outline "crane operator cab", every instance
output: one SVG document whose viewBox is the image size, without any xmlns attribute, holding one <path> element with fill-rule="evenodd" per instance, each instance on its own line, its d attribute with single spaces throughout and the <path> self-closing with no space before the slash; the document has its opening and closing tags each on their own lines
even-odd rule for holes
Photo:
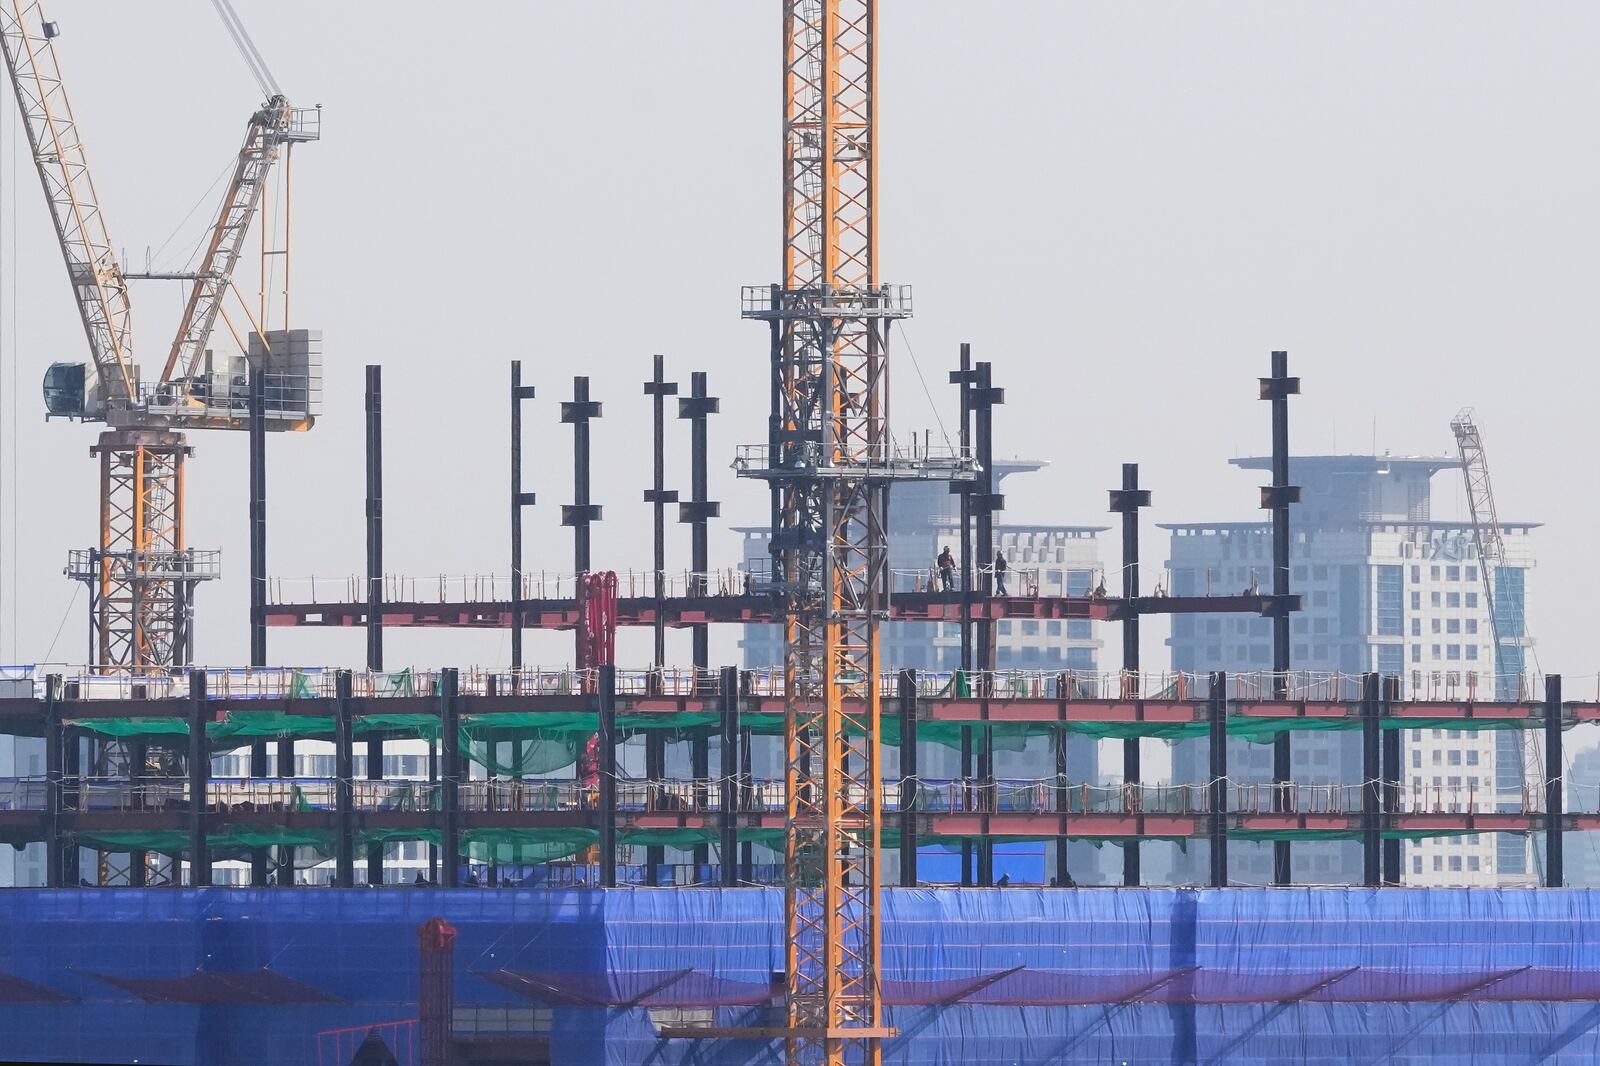
<svg viewBox="0 0 1600 1066">
<path fill-rule="evenodd" d="M 47 417 L 63 417 L 81 419 L 99 418 L 102 412 L 90 410 L 87 388 L 93 376 L 86 363 L 54 363 L 47 369 L 43 382 L 43 391 Z M 102 406 L 97 394 L 95 407 Z"/>
</svg>

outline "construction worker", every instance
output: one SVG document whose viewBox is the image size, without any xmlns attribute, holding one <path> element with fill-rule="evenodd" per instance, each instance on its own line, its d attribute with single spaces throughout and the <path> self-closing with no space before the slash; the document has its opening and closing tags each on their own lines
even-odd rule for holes
<svg viewBox="0 0 1600 1066">
<path fill-rule="evenodd" d="M 954 577 L 955 561 L 948 546 L 944 546 L 936 561 L 942 585 L 942 592 L 954 592 Z"/>
<path fill-rule="evenodd" d="M 992 568 L 994 576 L 996 595 L 1004 597 L 1008 595 L 1006 584 L 1006 577 L 1008 570 L 1008 565 L 1002 552 L 996 550 Z"/>
</svg>

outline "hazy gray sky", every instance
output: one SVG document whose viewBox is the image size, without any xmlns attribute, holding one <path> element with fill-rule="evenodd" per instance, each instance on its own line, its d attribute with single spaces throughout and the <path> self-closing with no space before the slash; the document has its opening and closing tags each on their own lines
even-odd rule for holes
<svg viewBox="0 0 1600 1066">
<path fill-rule="evenodd" d="M 893 371 L 900 430 L 935 423 L 910 353 L 951 425 L 954 405 L 944 378 L 963 339 L 993 363 L 1010 400 L 997 420 L 997 449 L 1053 461 L 1012 489 L 1006 520 L 1100 523 L 1121 461 L 1138 460 L 1153 494 L 1147 559 L 1165 555 L 1154 522 L 1256 518 L 1256 479 L 1225 460 L 1267 446 L 1267 411 L 1254 390 L 1271 348 L 1287 348 L 1305 391 L 1291 411 L 1296 451 L 1447 452 L 1453 411 L 1478 407 L 1504 518 L 1542 521 L 1529 615 L 1545 669 L 1593 676 L 1594 421 L 1600 83 L 1593 64 L 1600 10 L 1589 4 L 1106 4 L 881 0 L 881 274 L 916 287 L 916 311 Z M 694 3 L 236 3 L 279 81 L 295 103 L 325 105 L 325 141 L 296 151 L 296 321 L 325 332 L 329 409 L 311 434 L 275 439 L 270 453 L 271 571 L 282 576 L 351 574 L 363 566 L 361 366 L 385 365 L 388 569 L 415 574 L 506 572 L 506 363 L 519 356 L 541 395 L 530 407 L 530 565 L 571 568 L 557 505 L 570 501 L 570 431 L 555 421 L 573 372 L 589 373 L 607 414 L 595 427 L 598 566 L 649 567 L 647 401 L 640 386 L 657 351 L 679 381 L 704 368 L 725 412 L 712 421 L 713 488 L 730 526 L 765 521 L 765 494 L 725 470 L 735 445 L 765 437 L 765 328 L 738 320 L 738 286 L 772 281 L 779 262 L 779 4 L 774 0 L 698 0 Z M 135 264 L 164 240 L 230 159 L 259 94 L 205 0 L 123 3 L 51 0 L 59 50 L 114 238 Z M 6 467 L 5 509 L 21 506 L 18 540 L 5 520 L 0 649 L 11 660 L 43 659 L 72 596 L 63 556 L 94 538 L 93 429 L 43 421 L 38 383 L 46 364 L 85 352 L 35 174 L 13 151 L 14 104 L 6 100 L 0 166 L 5 282 L 1 412 L 17 411 L 17 483 Z M 223 547 L 227 579 L 201 594 L 199 659 L 220 664 L 246 658 L 246 466 L 242 437 L 195 434 L 188 514 L 193 545 Z M 390 665 L 505 661 L 504 634 L 394 633 Z M 358 663 L 360 633 L 274 630 L 272 658 L 295 663 Z M 179 294 L 146 285 L 135 292 L 137 349 L 150 367 L 168 344 Z M 82 659 L 86 613 L 79 599 L 53 657 Z M 670 481 L 686 489 L 687 432 L 674 424 Z M 567 661 L 570 637 L 536 640 L 529 659 Z M 1440 475 L 1436 511 L 1461 513 L 1460 486 Z M 209 197 L 171 245 L 191 247 L 214 203 Z M 712 560 L 734 562 L 737 537 L 716 533 Z M 687 532 L 674 527 L 669 549 L 686 561 Z M 648 645 L 637 635 L 621 655 L 642 662 Z M 732 658 L 732 632 L 713 648 Z"/>
</svg>

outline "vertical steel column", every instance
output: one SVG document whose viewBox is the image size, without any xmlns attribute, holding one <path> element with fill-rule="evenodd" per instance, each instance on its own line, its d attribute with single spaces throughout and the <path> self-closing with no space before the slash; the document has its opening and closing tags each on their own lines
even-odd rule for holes
<svg viewBox="0 0 1600 1066">
<path fill-rule="evenodd" d="M 445 887 L 454 888 L 460 886 L 460 823 L 459 786 L 462 775 L 462 768 L 459 744 L 460 707 L 459 694 L 459 674 L 455 668 L 446 668 L 440 672 L 440 698 L 442 769 L 441 778 L 441 812 L 440 883 Z"/>
<path fill-rule="evenodd" d="M 295 759 L 295 742 L 292 736 L 282 736 L 276 740 L 277 779 L 291 779 L 297 777 L 297 769 Z M 286 845 L 277 845 L 275 859 L 275 881 L 278 886 L 291 886 L 295 883 L 294 848 Z"/>
<path fill-rule="evenodd" d="M 127 753 L 128 781 L 137 796 L 144 780 L 148 754 L 146 744 L 142 741 L 129 740 L 124 742 Z M 149 862 L 149 853 L 145 850 L 136 850 L 129 853 L 129 887 L 145 887 Z"/>
<path fill-rule="evenodd" d="M 993 463 L 993 407 L 1004 403 L 1004 390 L 992 386 L 992 364 L 979 361 L 974 372 L 976 380 L 970 399 L 976 425 L 976 459 L 978 475 L 974 490 L 969 496 L 969 506 L 976 522 L 977 566 L 983 575 L 979 584 L 986 603 L 985 618 L 978 624 L 977 669 L 987 674 L 996 668 L 996 622 L 994 605 L 988 602 L 995 594 L 993 566 L 997 549 L 993 530 L 993 513 L 1004 509 L 1004 496 L 996 493 Z M 990 695 L 987 691 L 973 694 Z"/>
<path fill-rule="evenodd" d="M 654 562 L 654 651 L 652 663 L 655 670 L 663 670 L 665 665 L 666 552 L 665 541 L 665 510 L 667 503 L 678 503 L 678 492 L 665 488 L 665 398 L 678 394 L 678 384 L 664 380 L 664 356 L 656 354 L 653 361 L 653 378 L 643 383 L 644 393 L 652 398 L 653 428 L 653 484 L 644 493 L 644 501 L 652 504 Z M 659 729 L 645 732 L 646 778 L 658 781 L 665 776 L 666 734 Z M 664 848 L 658 844 L 646 847 L 646 884 L 657 884 L 659 866 L 664 860 Z"/>
<path fill-rule="evenodd" d="M 574 379 L 573 401 L 560 404 L 560 422 L 574 426 L 574 504 L 562 506 L 561 523 L 574 529 L 574 567 L 577 576 L 591 571 L 590 524 L 602 519 L 602 508 L 590 502 L 591 463 L 589 422 L 602 416 L 602 405 L 589 399 L 589 377 L 577 375 Z"/>
<path fill-rule="evenodd" d="M 1399 678 L 1393 676 L 1381 678 L 1381 701 L 1379 710 L 1382 751 L 1384 829 L 1394 829 L 1400 806 L 1401 758 L 1401 734 L 1399 729 L 1382 729 L 1381 723 L 1391 718 L 1393 705 L 1398 699 Z M 1382 843 L 1383 883 L 1393 886 L 1400 885 L 1402 878 L 1402 847 L 1399 838 L 1386 838 Z"/>
<path fill-rule="evenodd" d="M 1563 790 L 1564 768 L 1562 725 L 1563 708 L 1561 674 L 1546 676 L 1544 719 L 1545 776 L 1544 785 L 1546 845 L 1545 867 L 1546 887 L 1564 888 L 1564 827 L 1565 823 Z"/>
<path fill-rule="evenodd" d="M 210 766 L 205 726 L 208 718 L 206 673 L 202 670 L 190 670 L 189 675 L 189 699 L 188 778 L 190 801 L 190 816 L 189 823 L 191 863 L 191 886 L 204 887 L 211 884 L 210 858 L 206 840 L 206 831 Z M 175 862 L 173 882 L 175 886 L 182 880 Z"/>
<path fill-rule="evenodd" d="M 338 670 L 335 676 L 335 817 L 336 823 L 335 886 L 348 888 L 353 886 L 354 856 L 354 839 L 352 677 L 350 670 Z M 369 884 L 381 884 L 381 845 L 379 845 L 379 879 L 372 882 L 369 865 Z"/>
<path fill-rule="evenodd" d="M 993 465 L 993 407 L 1004 402 L 1004 390 L 992 387 L 992 365 L 986 361 L 976 363 L 975 382 L 969 401 L 975 420 L 977 479 L 975 491 L 968 495 L 969 507 L 976 521 L 977 565 L 983 575 L 980 585 L 985 602 L 984 618 L 978 625 L 977 652 L 979 679 L 974 695 L 989 696 L 992 674 L 996 667 L 996 609 L 992 601 L 996 590 L 993 570 L 996 548 L 993 526 L 993 513 L 1004 508 L 1004 497 L 996 493 Z M 983 726 L 979 732 L 983 748 L 977 753 L 979 787 L 987 789 L 992 782 L 992 740 L 988 726 Z M 976 842 L 977 884 L 992 884 L 993 840 L 986 838 Z M 967 760 L 971 745 L 964 737 L 963 758 Z M 963 865 L 971 844 L 963 842 Z"/>
<path fill-rule="evenodd" d="M 263 370 L 256 365 L 249 368 L 249 421 L 248 436 L 250 555 L 250 660 L 252 666 L 262 667 L 266 666 L 266 616 L 267 588 L 266 553 L 265 408 Z"/>
<path fill-rule="evenodd" d="M 1228 706 L 1226 691 L 1227 673 L 1219 671 L 1210 673 L 1210 690 L 1208 700 L 1210 799 L 1210 887 L 1227 887 L 1229 883 L 1227 846 L 1228 834 L 1227 785 L 1228 769 L 1226 723 Z"/>
<path fill-rule="evenodd" d="M 46 828 L 46 887 L 57 888 L 64 887 L 66 841 L 63 832 L 62 805 L 64 782 L 64 736 L 66 729 L 62 722 L 59 704 L 61 680 L 60 675 L 50 674 L 45 679 L 44 731 L 46 780 L 45 810 Z"/>
<path fill-rule="evenodd" d="M 664 356 L 656 354 L 653 363 L 653 378 L 643 384 L 644 393 L 652 397 L 653 417 L 653 485 L 644 492 L 644 501 L 653 505 L 654 567 L 654 589 L 655 611 L 653 664 L 657 669 L 665 666 L 665 504 L 678 502 L 678 492 L 665 488 L 665 399 L 678 393 L 677 383 L 666 381 L 664 375 Z M 650 731 L 652 736 L 660 731 Z"/>
<path fill-rule="evenodd" d="M 606 662 L 598 667 L 598 730 L 599 766 L 598 799 L 600 820 L 599 837 L 599 876 L 601 888 L 616 887 L 616 746 L 617 742 L 615 697 L 616 691 L 615 666 Z"/>
<path fill-rule="evenodd" d="M 1290 540 L 1289 507 L 1300 500 L 1300 489 L 1289 484 L 1288 398 L 1299 393 L 1299 379 L 1288 376 L 1286 351 L 1271 352 L 1271 376 L 1259 379 L 1259 397 L 1271 403 L 1272 461 L 1272 485 L 1261 489 L 1261 508 L 1271 510 L 1273 545 L 1273 570 L 1272 593 L 1263 609 L 1273 620 L 1273 647 L 1274 699 L 1287 699 L 1288 674 L 1291 668 L 1289 614 L 1298 608 L 1298 600 L 1290 594 Z M 1286 786 L 1292 776 L 1290 733 L 1282 732 L 1273 741 L 1274 802 L 1274 810 L 1281 810 Z M 1275 841 L 1273 883 L 1286 885 L 1292 882 L 1291 848 L 1288 841 Z"/>
<path fill-rule="evenodd" d="M 708 525 L 710 518 L 720 517 L 720 503 L 708 500 L 708 476 L 707 425 L 709 416 L 720 411 L 720 399 L 707 395 L 707 375 L 703 372 L 692 372 L 690 396 L 678 399 L 678 418 L 689 420 L 691 432 L 691 500 L 679 503 L 679 522 L 689 524 L 691 535 L 691 576 L 686 593 L 691 596 L 706 596 L 709 592 L 707 581 L 708 559 Z M 698 671 L 708 670 L 709 664 L 709 627 L 703 623 L 691 626 L 693 662 Z"/>
<path fill-rule="evenodd" d="M 381 366 L 367 365 L 365 382 L 366 452 L 366 531 L 367 597 L 366 628 L 368 669 L 381 670 L 383 659 L 383 538 L 381 399 Z"/>
<path fill-rule="evenodd" d="M 691 573 L 686 590 L 688 596 L 708 595 L 708 524 L 710 519 L 720 515 L 720 503 L 708 500 L 708 460 L 707 425 L 709 416 L 720 411 L 720 400 L 708 395 L 706 373 L 696 371 L 691 374 L 690 396 L 678 399 L 678 418 L 689 420 L 691 433 L 691 500 L 679 503 L 679 522 L 689 524 L 691 535 Z M 709 685 L 709 626 L 703 623 L 691 626 L 692 656 L 697 694 L 701 685 Z M 691 774 L 696 781 L 703 781 L 709 774 L 709 731 L 697 730 L 691 737 Z M 702 844 L 693 848 L 693 861 L 698 867 L 709 862 L 709 848 Z"/>
<path fill-rule="evenodd" d="M 971 493 L 974 487 L 971 481 L 951 481 L 950 492 L 959 496 L 959 551 L 961 610 L 960 620 L 961 630 L 960 661 L 962 670 L 970 673 L 973 667 L 972 601 L 974 592 L 972 550 L 973 546 Z M 949 380 L 959 387 L 959 444 L 962 454 L 969 454 L 972 447 L 972 414 L 971 391 L 977 379 L 972 369 L 971 344 L 964 342 L 960 345 L 959 370 L 949 373 Z"/>
<path fill-rule="evenodd" d="M 366 613 L 367 669 L 375 673 L 384 670 L 383 621 L 384 586 L 383 577 L 383 491 L 381 366 L 367 365 L 365 384 L 366 448 L 365 488 L 367 609 Z M 367 779 L 382 780 L 383 741 L 381 734 L 374 733 L 366 739 Z M 370 845 L 366 857 L 369 884 L 382 884 L 382 845 Z"/>
<path fill-rule="evenodd" d="M 82 768 L 82 744 L 76 730 L 63 726 L 61 739 L 62 751 L 62 786 L 60 803 L 61 809 L 81 810 L 82 794 L 80 777 Z M 81 879 L 81 850 L 74 838 L 59 832 L 54 835 L 62 852 L 61 881 L 66 887 L 77 886 Z M 57 717 L 63 719 L 71 717 L 71 708 L 62 706 L 60 702 L 61 679 L 59 675 L 50 675 L 55 677 L 55 688 L 58 694 Z"/>
<path fill-rule="evenodd" d="M 738 669 L 726 666 L 721 672 L 719 705 L 720 721 L 719 845 L 722 885 L 732 887 L 738 884 L 736 856 L 738 847 L 737 821 L 738 751 L 740 699 Z"/>
<path fill-rule="evenodd" d="M 1138 464 L 1123 463 L 1121 490 L 1111 490 L 1109 510 L 1122 516 L 1122 577 L 1124 613 L 1120 621 L 1122 641 L 1124 680 L 1119 696 L 1142 703 L 1142 685 L 1139 679 L 1140 665 L 1140 634 L 1139 509 L 1151 504 L 1151 492 L 1138 488 Z M 1125 783 L 1137 787 L 1141 782 L 1141 739 L 1131 736 L 1123 741 L 1123 778 Z M 1136 838 L 1125 842 L 1123 850 L 1123 884 L 1130 886 L 1141 884 L 1140 845 Z M 1058 842 L 1058 848 L 1065 845 L 1065 840 Z"/>
<path fill-rule="evenodd" d="M 901 734 L 899 802 L 901 831 L 900 848 L 900 883 L 902 887 L 915 888 L 918 881 L 917 859 L 918 847 L 916 819 L 919 778 L 917 751 L 917 675 L 915 669 L 903 669 L 898 676 L 899 720 Z"/>
<path fill-rule="evenodd" d="M 535 386 L 522 384 L 520 359 L 511 362 L 511 437 L 510 448 L 511 470 L 511 582 L 510 598 L 511 618 L 511 660 L 513 695 L 519 687 L 518 673 L 523 665 L 524 594 L 523 583 L 523 507 L 535 505 L 536 494 L 522 489 L 522 403 L 536 395 Z"/>
<path fill-rule="evenodd" d="M 1361 677 L 1362 689 L 1361 714 L 1362 738 L 1361 827 L 1363 851 L 1363 882 L 1366 887 L 1376 887 L 1381 884 L 1381 806 L 1382 794 L 1380 677 L 1374 673 L 1365 673 Z"/>
<path fill-rule="evenodd" d="M 1070 808 L 1068 747 L 1067 743 L 1069 735 L 1064 726 L 1055 731 L 1053 738 L 1055 769 L 1055 810 L 1060 815 L 1068 814 Z M 1056 840 L 1055 869 L 1054 884 L 1057 888 L 1075 884 L 1070 872 L 1067 836 L 1059 836 Z M 1057 674 L 1059 698 L 1064 699 L 1067 691 L 1065 674 Z M 1128 847 L 1132 842 L 1126 841 L 1123 848 Z"/>
</svg>

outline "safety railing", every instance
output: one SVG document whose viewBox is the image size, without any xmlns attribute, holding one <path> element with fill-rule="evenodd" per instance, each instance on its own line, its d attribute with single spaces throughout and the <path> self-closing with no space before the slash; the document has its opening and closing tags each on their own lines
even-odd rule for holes
<svg viewBox="0 0 1600 1066">
<path fill-rule="evenodd" d="M 187 810 L 189 805 L 189 789 L 187 780 L 167 779 L 134 783 L 128 779 L 77 777 L 63 778 L 61 786 L 62 809 L 81 812 L 90 811 L 144 812 L 153 811 Z"/>
<path fill-rule="evenodd" d="M 652 567 L 634 567 L 617 570 L 620 597 L 647 598 L 727 597 L 753 594 L 762 581 L 761 571 L 739 567 L 726 567 L 710 570 L 675 569 L 662 571 L 659 578 Z M 493 573 L 417 575 L 386 574 L 380 582 L 383 603 L 434 604 L 509 604 L 517 586 L 510 575 Z M 368 579 L 360 574 L 335 576 L 275 577 L 269 581 L 269 602 L 274 605 L 326 605 L 363 604 L 369 600 Z M 528 601 L 576 599 L 580 575 L 572 571 L 525 571 L 521 577 L 521 599 Z"/>
<path fill-rule="evenodd" d="M 461 782 L 458 787 L 458 801 L 460 810 L 474 812 L 552 812 L 594 810 L 598 803 L 598 787 L 573 780 L 525 780 L 493 779 Z"/>
<path fill-rule="evenodd" d="M 0 778 L 0 811 L 46 810 L 49 785 L 48 780 L 42 777 Z"/>
<path fill-rule="evenodd" d="M 381 811 L 428 811 L 440 809 L 441 786 L 433 782 L 385 780 L 358 780 L 352 781 L 352 804 L 355 809 Z"/>
<path fill-rule="evenodd" d="M 337 782 L 329 778 L 214 778 L 207 782 L 207 801 L 210 809 L 218 812 L 285 811 L 335 808 L 337 804 Z"/>
</svg>

